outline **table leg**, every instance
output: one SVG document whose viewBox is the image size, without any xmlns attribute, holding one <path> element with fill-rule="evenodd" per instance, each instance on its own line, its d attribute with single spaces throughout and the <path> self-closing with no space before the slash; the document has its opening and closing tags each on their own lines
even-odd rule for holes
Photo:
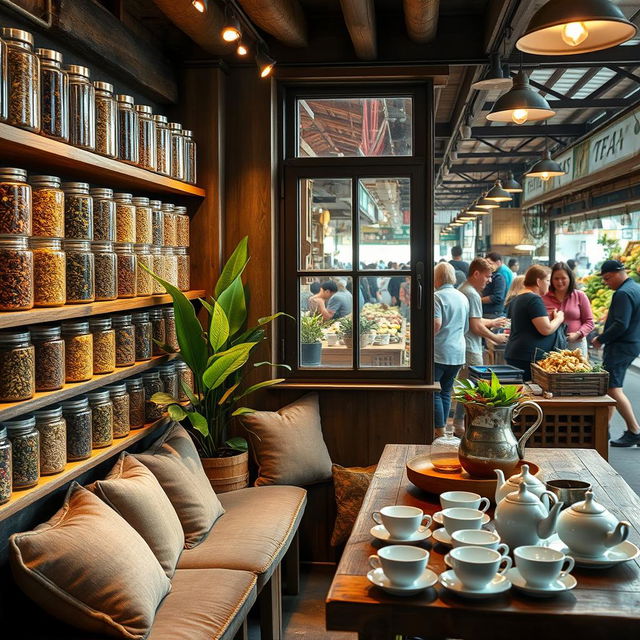
<svg viewBox="0 0 640 640">
<path fill-rule="evenodd" d="M 597 407 L 595 410 L 594 428 L 595 448 L 605 461 L 608 461 L 608 407 Z"/>
</svg>

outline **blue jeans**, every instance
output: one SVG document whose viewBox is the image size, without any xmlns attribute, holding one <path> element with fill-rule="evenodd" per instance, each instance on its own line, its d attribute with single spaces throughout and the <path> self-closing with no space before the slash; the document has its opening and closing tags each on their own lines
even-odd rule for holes
<svg viewBox="0 0 640 640">
<path fill-rule="evenodd" d="M 441 390 L 434 394 L 435 422 L 435 429 L 443 428 L 446 424 L 450 409 L 451 403 L 451 393 L 454 381 L 462 365 L 449 365 L 434 363 L 434 380 L 440 383 Z"/>
</svg>

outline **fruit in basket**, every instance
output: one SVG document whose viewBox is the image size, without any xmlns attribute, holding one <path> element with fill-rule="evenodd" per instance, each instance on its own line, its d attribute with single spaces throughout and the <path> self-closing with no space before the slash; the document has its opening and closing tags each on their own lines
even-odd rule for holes
<svg viewBox="0 0 640 640">
<path fill-rule="evenodd" d="M 552 352 L 543 359 L 538 361 L 536 364 L 548 373 L 566 373 L 591 372 L 595 370 L 591 364 L 584 356 L 581 349 L 570 350 L 566 349 L 565 350 Z"/>
</svg>

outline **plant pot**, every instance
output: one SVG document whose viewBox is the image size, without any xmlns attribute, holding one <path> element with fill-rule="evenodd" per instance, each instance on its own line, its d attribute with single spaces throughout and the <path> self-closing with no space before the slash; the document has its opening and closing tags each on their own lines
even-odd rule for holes
<svg viewBox="0 0 640 640">
<path fill-rule="evenodd" d="M 321 356 L 322 342 L 316 342 L 314 343 L 302 343 L 300 356 L 301 358 L 301 366 L 321 366 Z"/>
<path fill-rule="evenodd" d="M 203 458 L 201 459 L 205 473 L 216 493 L 222 493 L 247 487 L 249 483 L 249 473 L 248 452 L 243 452 L 233 456 L 214 458 Z"/>
</svg>

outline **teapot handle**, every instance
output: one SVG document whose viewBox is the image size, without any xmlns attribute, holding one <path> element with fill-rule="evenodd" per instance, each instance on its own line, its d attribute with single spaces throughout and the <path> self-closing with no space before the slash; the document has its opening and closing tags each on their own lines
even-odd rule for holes
<svg viewBox="0 0 640 640">
<path fill-rule="evenodd" d="M 517 451 L 520 460 L 524 459 L 524 451 L 526 443 L 535 430 L 540 426 L 544 417 L 542 409 L 536 402 L 528 400 L 517 405 L 513 413 L 512 422 L 516 419 L 525 408 L 530 407 L 534 409 L 537 414 L 537 418 L 533 425 L 528 429 L 525 432 L 520 438 L 517 443 Z"/>
</svg>

